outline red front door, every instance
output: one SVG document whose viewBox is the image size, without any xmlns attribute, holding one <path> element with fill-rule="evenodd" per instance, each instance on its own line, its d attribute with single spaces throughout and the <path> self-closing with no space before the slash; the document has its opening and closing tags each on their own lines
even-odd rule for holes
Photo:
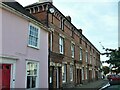
<svg viewBox="0 0 120 90">
<path fill-rule="evenodd" d="M 1 79 L 0 84 L 0 88 L 10 88 L 10 83 L 11 69 L 11 64 L 0 64 L 0 73 L 3 73 L 1 74 L 0 75 L 0 81 Z"/>
</svg>

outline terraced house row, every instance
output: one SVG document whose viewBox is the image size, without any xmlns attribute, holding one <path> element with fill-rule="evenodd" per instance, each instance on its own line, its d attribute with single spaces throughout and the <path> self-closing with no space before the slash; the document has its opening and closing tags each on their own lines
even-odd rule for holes
<svg viewBox="0 0 120 90">
<path fill-rule="evenodd" d="M 36 3 L 26 6 L 25 9 L 38 19 L 52 31 L 49 34 L 49 77 L 49 83 L 50 83 L 49 87 L 54 88 L 69 87 L 84 83 L 91 82 L 89 81 L 97 80 L 100 76 L 100 69 L 101 65 L 100 58 L 100 53 L 96 48 L 82 33 L 82 29 L 77 29 L 71 22 L 71 17 L 69 16 L 64 16 L 53 4 L 52 0 L 40 0 L 40 2 L 38 3 Z"/>
<path fill-rule="evenodd" d="M 83 34 L 81 29 L 76 28 L 72 22 L 71 21 L 71 17 L 69 16 L 64 16 L 53 4 L 52 0 L 41 0 L 38 2 L 24 7 L 17 2 L 13 0 L 11 1 L 13 2 L 0 2 L 0 21 L 2 21 L 0 32 L 2 37 L 0 40 L 1 45 L 2 43 L 2 47 L 0 47 L 0 89 L 3 88 L 25 88 L 29 89 L 36 88 L 59 88 L 72 87 L 76 85 L 87 83 L 92 82 L 90 81 L 98 80 L 101 76 L 101 70 L 100 53 L 96 48 Z"/>
</svg>

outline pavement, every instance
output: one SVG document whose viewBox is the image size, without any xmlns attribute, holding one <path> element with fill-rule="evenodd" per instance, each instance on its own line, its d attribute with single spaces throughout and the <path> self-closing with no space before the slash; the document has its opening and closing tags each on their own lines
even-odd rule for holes
<svg viewBox="0 0 120 90">
<path fill-rule="evenodd" d="M 86 84 L 82 84 L 78 86 L 74 87 L 75 88 L 80 88 L 84 90 L 86 89 L 89 90 L 98 90 L 108 83 L 108 80 L 104 79 L 100 80 L 99 80 L 91 82 Z"/>
</svg>

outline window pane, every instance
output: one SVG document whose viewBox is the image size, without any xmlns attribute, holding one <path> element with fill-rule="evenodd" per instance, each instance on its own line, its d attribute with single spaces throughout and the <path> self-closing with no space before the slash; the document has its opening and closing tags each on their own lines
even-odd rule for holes
<svg viewBox="0 0 120 90">
<path fill-rule="evenodd" d="M 72 58 L 74 58 L 74 44 L 72 44 L 71 47 L 72 54 Z"/>
<path fill-rule="evenodd" d="M 82 49 L 80 47 L 80 60 L 82 60 Z"/>
<path fill-rule="evenodd" d="M 37 63 L 28 62 L 27 67 L 27 75 L 37 75 Z"/>
<path fill-rule="evenodd" d="M 29 45 L 31 45 L 37 47 L 38 45 L 38 37 L 39 39 L 38 35 L 38 31 L 39 29 L 31 25 L 30 24 L 29 37 Z"/>
<path fill-rule="evenodd" d="M 65 83 L 66 81 L 66 67 L 65 63 L 62 67 L 62 79 Z"/>
<path fill-rule="evenodd" d="M 70 81 L 73 81 L 73 66 L 70 66 Z"/>
<path fill-rule="evenodd" d="M 63 54 L 63 49 L 64 49 L 63 45 L 63 41 L 64 41 L 62 37 L 60 37 L 59 40 L 59 49 L 61 54 Z"/>
<path fill-rule="evenodd" d="M 32 88 L 35 88 L 36 86 L 36 76 L 32 77 Z"/>
<path fill-rule="evenodd" d="M 27 88 L 30 88 L 30 76 L 27 76 Z"/>
<path fill-rule="evenodd" d="M 36 76 L 27 76 L 27 88 L 35 88 L 36 86 Z"/>
</svg>

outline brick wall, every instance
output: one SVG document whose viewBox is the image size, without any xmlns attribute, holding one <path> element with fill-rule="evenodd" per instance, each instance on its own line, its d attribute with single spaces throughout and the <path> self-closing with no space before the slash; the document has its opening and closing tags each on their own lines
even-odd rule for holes
<svg viewBox="0 0 120 90">
<path fill-rule="evenodd" d="M 71 83 L 75 84 L 77 83 L 77 79 L 80 79 L 77 76 L 77 71 L 76 64 L 79 64 L 79 69 L 80 71 L 80 67 L 84 67 L 84 71 L 86 71 L 86 66 L 87 66 L 88 70 L 88 76 L 90 77 L 87 78 L 91 80 L 92 77 L 90 76 L 89 75 L 91 75 L 91 71 L 89 71 L 90 68 L 95 69 L 96 69 L 95 66 L 96 64 L 99 65 L 99 62 L 100 58 L 99 53 L 95 48 L 87 39 L 83 37 L 81 38 L 81 34 L 77 31 L 77 30 L 70 22 L 66 20 L 67 19 L 58 12 L 60 11 L 55 10 L 55 12 L 52 18 L 52 14 L 47 15 L 50 16 L 48 17 L 49 21 L 49 26 L 54 29 L 53 34 L 53 47 L 52 51 L 59 54 L 59 36 L 60 34 L 64 36 L 64 59 L 63 57 L 62 62 L 67 62 L 67 81 L 66 85 Z M 77 62 L 74 64 L 73 62 L 74 68 L 73 72 L 74 70 L 73 82 L 70 82 L 70 62 L 71 64 L 73 59 L 74 60 L 79 61 L 80 47 L 81 47 L 83 52 L 82 63 Z M 44 22 L 46 21 L 44 20 L 48 20 L 47 19 L 46 15 L 47 16 L 46 12 L 44 11 L 40 11 L 42 12 L 37 12 L 33 14 L 36 17 L 40 20 Z M 72 56 L 71 47 L 71 42 L 72 40 L 75 44 L 75 57 L 74 59 L 70 56 Z M 61 30 L 60 27 L 60 20 L 61 16 L 65 21 L 64 26 L 64 30 Z M 62 70 L 60 70 L 60 87 L 62 87 Z M 92 66 L 88 66 L 87 65 L 90 64 L 90 55 L 92 55 Z M 86 64 L 86 51 L 88 51 L 88 61 Z M 54 84 L 53 82 L 54 89 L 56 85 L 56 79 L 54 79 Z M 86 76 L 86 72 L 84 72 L 84 79 Z M 54 78 L 56 77 L 55 72 L 57 71 L 54 71 Z M 80 44 L 80 37 L 81 39 L 83 41 L 81 41 L 82 43 Z M 45 9 L 47 8 L 43 9 L 43 10 L 47 10 Z M 83 81 L 87 81 L 89 80 L 85 80 Z M 74 32 L 72 35 L 73 30 Z M 95 53 L 98 52 L 98 54 Z M 73 38 L 72 36 L 73 34 Z"/>
</svg>

